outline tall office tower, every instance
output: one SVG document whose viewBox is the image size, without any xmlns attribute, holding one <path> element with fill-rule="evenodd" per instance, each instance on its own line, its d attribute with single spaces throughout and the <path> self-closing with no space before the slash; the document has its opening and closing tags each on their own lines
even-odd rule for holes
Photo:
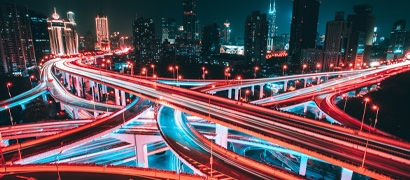
<svg viewBox="0 0 410 180">
<path fill-rule="evenodd" d="M 349 28 L 351 29 L 351 34 L 349 42 L 349 47 L 347 53 L 347 58 L 348 56 L 347 63 L 349 64 L 349 68 L 357 69 L 361 69 L 361 68 L 369 65 L 370 55 L 372 47 L 373 30 L 375 23 L 376 17 L 371 14 L 372 10 L 372 6 L 366 4 L 354 6 L 354 12 L 357 14 L 348 15 L 347 19 Z"/>
<path fill-rule="evenodd" d="M 177 28 L 176 20 L 172 18 L 162 18 L 162 34 L 161 43 L 162 43 L 167 39 L 170 44 L 174 44 L 175 42 L 175 36 L 177 36 L 178 32 L 178 26 Z"/>
<path fill-rule="evenodd" d="M 28 10 L 26 6 L 17 5 L 13 3 L 0 3 L 0 48 L 0 74 L 8 73 L 12 73 L 17 76 L 23 76 L 27 75 L 27 70 L 35 66 L 36 66 L 36 61 L 34 48 L 32 39 L 32 35 L 30 23 L 30 18 Z"/>
<path fill-rule="evenodd" d="M 154 23 L 152 18 L 148 18 L 144 19 L 143 17 L 140 17 L 133 21 L 133 40 L 134 44 L 135 56 L 137 63 L 147 63 L 156 62 L 158 59 L 159 40 L 155 36 L 155 23 Z"/>
<path fill-rule="evenodd" d="M 373 45 L 377 45 L 378 41 L 377 43 L 377 36 L 378 36 L 377 32 L 378 28 L 376 27 L 374 27 L 373 34 L 372 43 Z"/>
<path fill-rule="evenodd" d="M 221 45 L 220 40 L 221 39 L 220 34 L 220 28 L 216 23 L 212 23 L 214 24 L 208 25 L 203 27 L 202 34 L 202 57 L 206 58 L 210 58 L 210 56 L 219 54 Z"/>
<path fill-rule="evenodd" d="M 59 15 L 57 13 L 55 8 L 54 7 L 54 12 L 52 15 L 52 19 L 47 19 L 49 36 L 50 41 L 51 53 L 57 55 L 61 56 L 66 55 L 70 55 L 77 54 L 78 52 L 78 45 L 79 41 L 78 39 L 78 35 L 76 31 L 76 24 L 72 18 L 72 21 L 61 19 Z M 69 16 L 74 17 L 72 13 L 71 15 Z"/>
<path fill-rule="evenodd" d="M 270 5 L 268 17 L 269 24 L 268 37 L 267 46 L 267 50 L 275 50 L 274 47 L 274 37 L 277 36 L 277 31 L 278 27 L 276 25 L 276 9 L 275 0 L 272 7 L 272 1 L 270 1 Z"/>
<path fill-rule="evenodd" d="M 41 13 L 38 13 L 34 11 L 30 10 L 29 11 L 30 18 L 31 32 L 32 30 L 33 43 L 35 51 L 36 59 L 40 59 L 44 57 L 46 54 L 50 53 L 50 43 L 49 36 L 47 28 L 47 17 Z"/>
<path fill-rule="evenodd" d="M 230 35 L 231 33 L 230 24 L 228 20 L 226 20 L 225 24 L 224 22 L 223 38 L 223 44 L 227 45 L 230 44 Z"/>
<path fill-rule="evenodd" d="M 406 53 L 404 47 L 405 49 L 405 43 L 408 37 L 408 33 L 405 29 L 406 25 L 406 22 L 403 18 L 402 20 L 396 21 L 393 26 L 390 37 L 390 44 L 388 48 L 387 56 L 386 60 L 387 59 L 397 58 L 398 55 L 401 55 Z"/>
<path fill-rule="evenodd" d="M 245 61 L 248 63 L 259 65 L 266 63 L 266 53 L 267 43 L 268 27 L 268 23 L 266 19 L 266 14 L 262 14 L 258 11 L 253 11 L 251 15 L 247 16 L 245 24 L 244 45 L 244 51 Z"/>
<path fill-rule="evenodd" d="M 316 0 L 293 0 L 293 8 L 291 25 L 291 29 L 289 45 L 289 59 L 293 65 L 300 65 L 301 63 L 300 54 L 301 56 L 301 50 L 304 49 L 315 48 L 316 35 L 317 31 L 318 17 L 319 11 L 320 1 Z"/>
<path fill-rule="evenodd" d="M 336 69 L 340 68 L 343 63 L 344 65 L 344 57 L 346 52 L 349 39 L 350 33 L 347 22 L 344 18 L 344 12 L 336 12 L 335 16 L 335 20 L 327 22 L 326 26 L 326 30 L 324 52 L 324 61 L 322 65 L 323 69 L 326 71 L 336 68 Z"/>
<path fill-rule="evenodd" d="M 195 0 L 183 0 L 183 4 L 182 2 L 183 8 L 183 25 L 186 39 L 199 39 L 198 25 L 198 21 L 197 21 L 195 9 L 196 5 Z"/>
<path fill-rule="evenodd" d="M 98 49 L 106 52 L 110 51 L 109 33 L 108 28 L 108 20 L 107 16 L 103 13 L 99 13 L 101 14 L 97 14 L 95 20 L 96 29 L 97 43 Z"/>
<path fill-rule="evenodd" d="M 92 35 L 91 31 L 87 31 L 85 36 L 84 37 L 84 51 L 94 51 L 95 49 L 95 45 L 94 41 L 95 42 L 93 34 Z"/>
</svg>

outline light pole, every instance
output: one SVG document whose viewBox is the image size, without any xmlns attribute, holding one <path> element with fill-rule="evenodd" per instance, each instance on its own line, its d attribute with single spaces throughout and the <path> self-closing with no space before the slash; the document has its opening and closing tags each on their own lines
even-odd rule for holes
<svg viewBox="0 0 410 180">
<path fill-rule="evenodd" d="M 153 77 L 155 73 L 155 65 L 153 64 L 151 64 L 151 68 L 153 69 Z"/>
<path fill-rule="evenodd" d="M 282 75 L 284 76 L 285 71 L 287 67 L 286 63 L 284 66 L 283 64 L 283 70 Z"/>
<path fill-rule="evenodd" d="M 346 106 L 347 101 L 348 97 L 346 94 L 344 94 L 341 96 L 345 99 L 343 111 L 345 112 Z"/>
<path fill-rule="evenodd" d="M 375 105 L 372 107 L 375 111 L 376 109 L 376 114 L 374 126 L 373 129 L 374 127 L 374 131 L 376 129 L 376 125 L 378 121 L 378 119 L 379 107 Z"/>
<path fill-rule="evenodd" d="M 56 156 L 55 159 L 57 162 L 56 163 L 56 167 L 58 176 L 57 180 L 61 180 L 61 179 L 58 167 L 59 161 L 59 160 L 58 156 L 63 153 L 62 152 L 61 150 Z"/>
<path fill-rule="evenodd" d="M 302 69 L 302 74 L 304 74 L 304 71 L 307 66 L 306 64 L 303 64 Z"/>
<path fill-rule="evenodd" d="M 319 70 L 321 66 L 322 65 L 318 64 L 316 65 L 317 71 L 318 73 L 319 71 Z"/>
<path fill-rule="evenodd" d="M 256 77 L 257 70 L 259 70 L 259 67 L 255 66 L 257 67 L 254 67 L 255 72 L 254 73 L 254 80 Z"/>
<path fill-rule="evenodd" d="M 175 77 L 174 73 L 174 69 L 171 65 L 169 68 L 170 71 L 172 71 L 173 77 L 172 76 L 173 80 Z"/>
<path fill-rule="evenodd" d="M 245 92 L 246 97 L 245 95 L 245 101 L 250 101 L 248 99 L 248 95 L 250 92 L 248 88 Z"/>
<path fill-rule="evenodd" d="M 330 64 L 331 71 L 334 71 L 334 64 L 332 64 L 334 63 Z"/>
<path fill-rule="evenodd" d="M 239 92 L 238 90 L 239 96 L 238 102 L 239 100 L 240 102 L 241 96 L 241 92 L 242 80 L 241 76 L 238 76 L 237 79 L 240 80 L 240 84 L 241 86 L 239 88 Z"/>
<path fill-rule="evenodd" d="M 33 88 L 32 81 L 32 80 L 34 77 L 34 75 L 31 75 L 29 79 L 30 79 L 30 84 L 32 89 Z"/>
<path fill-rule="evenodd" d="M 10 89 L 8 88 L 12 85 L 9 81 L 6 85 L 8 90 L 9 97 L 11 98 Z"/>
<path fill-rule="evenodd" d="M 175 66 L 175 68 L 177 72 L 177 83 L 178 85 L 179 72 L 179 67 L 177 66 Z"/>
<path fill-rule="evenodd" d="M 210 175 L 212 180 L 213 174 L 213 149 L 212 145 L 213 143 L 213 139 L 218 135 L 213 136 L 211 139 L 211 143 L 210 141 L 211 145 L 211 153 L 210 162 L 211 170 Z"/>
<path fill-rule="evenodd" d="M 107 62 L 109 65 L 109 70 L 111 70 L 111 61 L 109 60 L 107 60 Z"/>
<path fill-rule="evenodd" d="M 230 75 L 229 71 L 230 69 L 228 66 L 225 70 L 224 74 L 225 76 L 226 81 L 228 82 L 228 79 Z"/>
<path fill-rule="evenodd" d="M 364 119 L 366 111 L 366 107 L 367 103 L 371 100 L 369 98 L 365 98 L 364 101 L 365 101 L 364 110 L 361 123 L 360 130 L 361 131 L 362 131 L 363 123 L 364 123 Z"/>
</svg>

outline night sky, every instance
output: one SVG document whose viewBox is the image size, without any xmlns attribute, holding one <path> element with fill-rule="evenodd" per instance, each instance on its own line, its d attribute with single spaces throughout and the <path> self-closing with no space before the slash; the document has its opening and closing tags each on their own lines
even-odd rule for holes
<svg viewBox="0 0 410 180">
<path fill-rule="evenodd" d="M 88 29 L 95 35 L 94 19 L 95 15 L 102 10 L 107 14 L 109 21 L 109 30 L 111 35 L 113 31 L 118 31 L 124 35 L 131 35 L 132 30 L 131 25 L 136 16 L 153 17 L 156 24 L 156 36 L 160 37 L 160 19 L 163 17 L 176 18 L 178 25 L 182 25 L 182 0 L 78 0 L 0 0 L 3 2 L 15 2 L 21 4 L 26 4 L 28 8 L 40 12 L 50 17 L 53 12 L 53 7 L 56 7 L 60 17 L 66 17 L 66 12 L 70 10 L 74 12 L 76 16 L 77 27 L 79 35 L 84 35 Z M 367 3 L 373 6 L 373 13 L 376 17 L 376 25 L 379 30 L 379 37 L 389 37 L 393 22 L 403 18 L 410 22 L 410 12 L 408 11 L 410 4 L 410 0 L 322 0 L 320 7 L 318 33 L 325 34 L 326 21 L 334 20 L 334 15 L 336 11 L 345 11 L 345 19 L 348 14 L 353 14 L 353 6 L 355 5 Z M 197 16 L 202 26 L 217 22 L 221 27 L 226 20 L 230 21 L 233 36 L 243 36 L 244 32 L 244 22 L 246 17 L 254 10 L 259 10 L 264 13 L 267 13 L 269 8 L 269 0 L 197 0 Z M 277 18 L 277 23 L 279 27 L 279 34 L 285 33 L 289 35 L 292 10 L 292 0 L 276 0 Z M 410 23 L 408 22 L 408 29 Z"/>
</svg>

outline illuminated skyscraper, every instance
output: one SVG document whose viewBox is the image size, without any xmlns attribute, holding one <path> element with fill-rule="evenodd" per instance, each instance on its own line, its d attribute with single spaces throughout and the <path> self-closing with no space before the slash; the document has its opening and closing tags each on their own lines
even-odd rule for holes
<svg viewBox="0 0 410 180">
<path fill-rule="evenodd" d="M 100 13 L 99 15 L 98 13 L 95 19 L 96 28 L 97 44 L 97 49 L 108 52 L 109 50 L 110 52 L 109 32 L 108 29 L 108 21 L 107 17 L 104 13 Z"/>
<path fill-rule="evenodd" d="M 230 24 L 228 20 L 227 19 L 225 23 L 224 23 L 223 38 L 223 43 L 226 45 L 230 44 L 230 35 L 231 33 Z"/>
<path fill-rule="evenodd" d="M 68 13 L 69 18 L 70 16 L 71 21 L 63 19 L 61 19 L 59 15 L 57 13 L 55 8 L 54 7 L 54 12 L 52 16 L 52 19 L 47 19 L 49 35 L 50 39 L 51 54 L 60 55 L 58 56 L 66 55 L 70 55 L 77 54 L 78 52 L 78 36 L 76 30 L 76 24 L 74 21 L 74 13 Z"/>
<path fill-rule="evenodd" d="M 408 33 L 405 28 L 406 26 L 406 22 L 403 18 L 402 20 L 396 21 L 393 26 L 390 37 L 390 44 L 388 50 L 388 59 L 391 59 L 392 55 L 397 57 L 397 55 L 401 54 L 405 54 L 404 50 L 406 40 L 408 37 Z M 389 56 L 390 54 L 390 58 Z"/>
<path fill-rule="evenodd" d="M 293 0 L 293 9 L 292 14 L 291 29 L 289 45 L 289 56 L 292 64 L 297 66 L 301 64 L 301 59 L 300 57 L 302 49 L 306 49 L 315 48 L 317 29 L 319 11 L 320 1 L 316 0 Z"/>
<path fill-rule="evenodd" d="M 166 40 L 164 39 L 168 39 L 168 42 L 170 42 L 170 44 L 174 44 L 175 42 L 175 36 L 177 36 L 178 32 L 178 28 L 176 24 L 176 20 L 172 18 L 162 18 L 162 36 L 161 43 L 162 43 Z"/>
<path fill-rule="evenodd" d="M 41 13 L 36 12 L 31 10 L 29 10 L 30 18 L 31 32 L 32 30 L 33 43 L 35 51 L 36 59 L 40 59 L 44 57 L 45 54 L 49 54 L 50 52 L 50 43 L 49 36 L 47 28 L 47 16 L 46 16 Z"/>
<path fill-rule="evenodd" d="M 267 37 L 268 33 L 268 23 L 266 20 L 266 14 L 262 14 L 258 11 L 253 11 L 251 15 L 247 17 L 245 23 L 244 46 L 244 54 L 246 63 L 254 64 L 258 65 L 265 64 L 266 60 Z"/>
<path fill-rule="evenodd" d="M 196 8 L 195 0 L 183 0 L 183 4 L 182 2 L 183 8 L 183 25 L 185 33 L 186 33 L 185 36 L 187 39 L 199 39 L 198 24 L 198 22 L 196 17 L 195 6 Z"/>
<path fill-rule="evenodd" d="M 17 76 L 24 76 L 27 74 L 27 70 L 31 68 L 36 65 L 36 61 L 34 49 L 30 24 L 30 18 L 28 10 L 26 6 L 17 5 L 13 3 L 0 3 L 0 70 L 0 74 L 8 73 L 12 73 Z"/>
<path fill-rule="evenodd" d="M 267 49 L 268 50 L 274 50 L 274 37 L 277 36 L 277 31 L 278 27 L 276 25 L 276 9 L 275 0 L 272 7 L 272 1 L 270 1 L 270 5 L 268 17 L 269 27 L 268 32 Z"/>
</svg>

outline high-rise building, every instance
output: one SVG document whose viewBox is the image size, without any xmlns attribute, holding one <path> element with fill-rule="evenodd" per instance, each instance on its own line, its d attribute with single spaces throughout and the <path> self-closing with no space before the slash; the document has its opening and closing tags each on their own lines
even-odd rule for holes
<svg viewBox="0 0 410 180">
<path fill-rule="evenodd" d="M 44 57 L 45 55 L 50 53 L 50 43 L 49 36 L 47 28 L 47 18 L 44 14 L 29 10 L 30 20 L 31 29 L 32 33 L 33 43 L 35 51 L 36 59 L 40 59 Z"/>
<path fill-rule="evenodd" d="M 159 41 L 160 40 L 155 37 L 155 24 L 152 18 L 148 18 L 144 19 L 143 17 L 140 17 L 133 21 L 133 39 L 135 54 L 135 58 L 137 63 L 148 63 L 155 62 L 159 59 L 158 52 L 160 48 L 159 45 Z"/>
<path fill-rule="evenodd" d="M 349 28 L 351 29 L 351 33 L 349 43 L 349 47 L 347 50 L 347 63 L 349 64 L 349 68 L 360 69 L 364 67 L 369 65 L 370 55 L 372 47 L 373 31 L 375 23 L 376 17 L 372 14 L 372 6 L 366 4 L 354 6 L 354 12 L 357 14 L 348 15 L 347 19 Z"/>
<path fill-rule="evenodd" d="M 97 43 L 98 49 L 106 52 L 110 51 L 109 33 L 108 26 L 108 20 L 107 16 L 103 13 L 100 13 L 96 15 L 95 21 L 96 29 Z"/>
<path fill-rule="evenodd" d="M 301 50 L 304 49 L 315 48 L 316 37 L 318 20 L 320 1 L 316 0 L 293 0 L 293 8 L 291 24 L 291 29 L 289 45 L 289 59 L 293 65 L 301 65 L 301 57 L 300 59 Z"/>
<path fill-rule="evenodd" d="M 401 55 L 406 53 L 404 47 L 405 49 L 405 43 L 407 38 L 409 38 L 408 35 L 408 33 L 405 28 L 406 26 L 406 22 L 403 18 L 402 20 L 396 21 L 393 26 L 390 37 L 390 44 L 388 48 L 387 57 L 387 59 L 397 58 L 397 55 Z"/>
<path fill-rule="evenodd" d="M 51 54 L 60 55 L 58 56 L 67 55 L 72 55 L 78 53 L 78 43 L 79 45 L 78 35 L 76 31 L 76 24 L 74 20 L 74 15 L 72 12 L 66 13 L 71 20 L 71 21 L 63 19 L 58 15 L 54 7 L 54 12 L 51 19 L 47 19 L 49 36 L 50 40 Z"/>
<path fill-rule="evenodd" d="M 266 62 L 266 57 L 268 29 L 268 23 L 266 19 L 266 14 L 262 14 L 258 11 L 253 11 L 251 15 L 247 17 L 245 23 L 244 46 L 244 54 L 246 62 L 258 65 L 265 64 Z"/>
<path fill-rule="evenodd" d="M 326 26 L 326 30 L 324 52 L 324 60 L 322 66 L 326 72 L 332 68 L 337 68 L 341 67 L 341 65 L 345 63 L 344 60 L 346 52 L 348 45 L 350 34 L 350 30 L 348 27 L 347 20 L 344 19 L 344 12 L 336 12 L 335 16 L 335 20 L 327 22 Z"/>
<path fill-rule="evenodd" d="M 227 45 L 230 44 L 230 35 L 231 33 L 230 24 L 228 20 L 226 20 L 224 24 L 223 37 L 223 44 Z"/>
<path fill-rule="evenodd" d="M 183 26 L 185 34 L 185 38 L 188 39 L 199 39 L 199 32 L 198 21 L 197 21 L 195 8 L 196 6 L 195 0 L 183 0 L 183 4 L 182 2 L 183 8 Z"/>
<path fill-rule="evenodd" d="M 178 32 L 178 27 L 176 23 L 176 20 L 172 18 L 162 18 L 162 34 L 161 43 L 162 43 L 167 39 L 170 44 L 174 44 L 175 42 L 175 37 L 177 36 Z"/>
<path fill-rule="evenodd" d="M 94 51 L 95 49 L 94 45 L 96 44 L 93 42 L 95 42 L 93 34 L 92 35 L 91 31 L 87 31 L 85 36 L 84 37 L 84 51 Z"/>
<path fill-rule="evenodd" d="M 203 27 L 202 34 L 202 53 L 201 53 L 203 58 L 209 58 L 210 56 L 219 54 L 221 45 L 220 40 L 221 39 L 220 34 L 220 28 L 216 23 L 212 23 L 214 24 L 208 25 Z"/>
<path fill-rule="evenodd" d="M 276 25 L 276 4 L 275 0 L 272 7 L 272 0 L 270 2 L 270 6 L 268 16 L 269 28 L 268 33 L 267 50 L 275 50 L 274 47 L 274 39 L 276 35 L 277 37 L 277 31 L 278 27 Z"/>
<path fill-rule="evenodd" d="M 35 66 L 36 66 L 36 61 L 34 48 L 32 35 L 30 23 L 30 18 L 28 10 L 26 6 L 19 5 L 12 3 L 0 3 L 0 48 L 0 74 L 11 73 L 17 76 L 23 76 L 27 75 L 27 70 Z"/>
</svg>

